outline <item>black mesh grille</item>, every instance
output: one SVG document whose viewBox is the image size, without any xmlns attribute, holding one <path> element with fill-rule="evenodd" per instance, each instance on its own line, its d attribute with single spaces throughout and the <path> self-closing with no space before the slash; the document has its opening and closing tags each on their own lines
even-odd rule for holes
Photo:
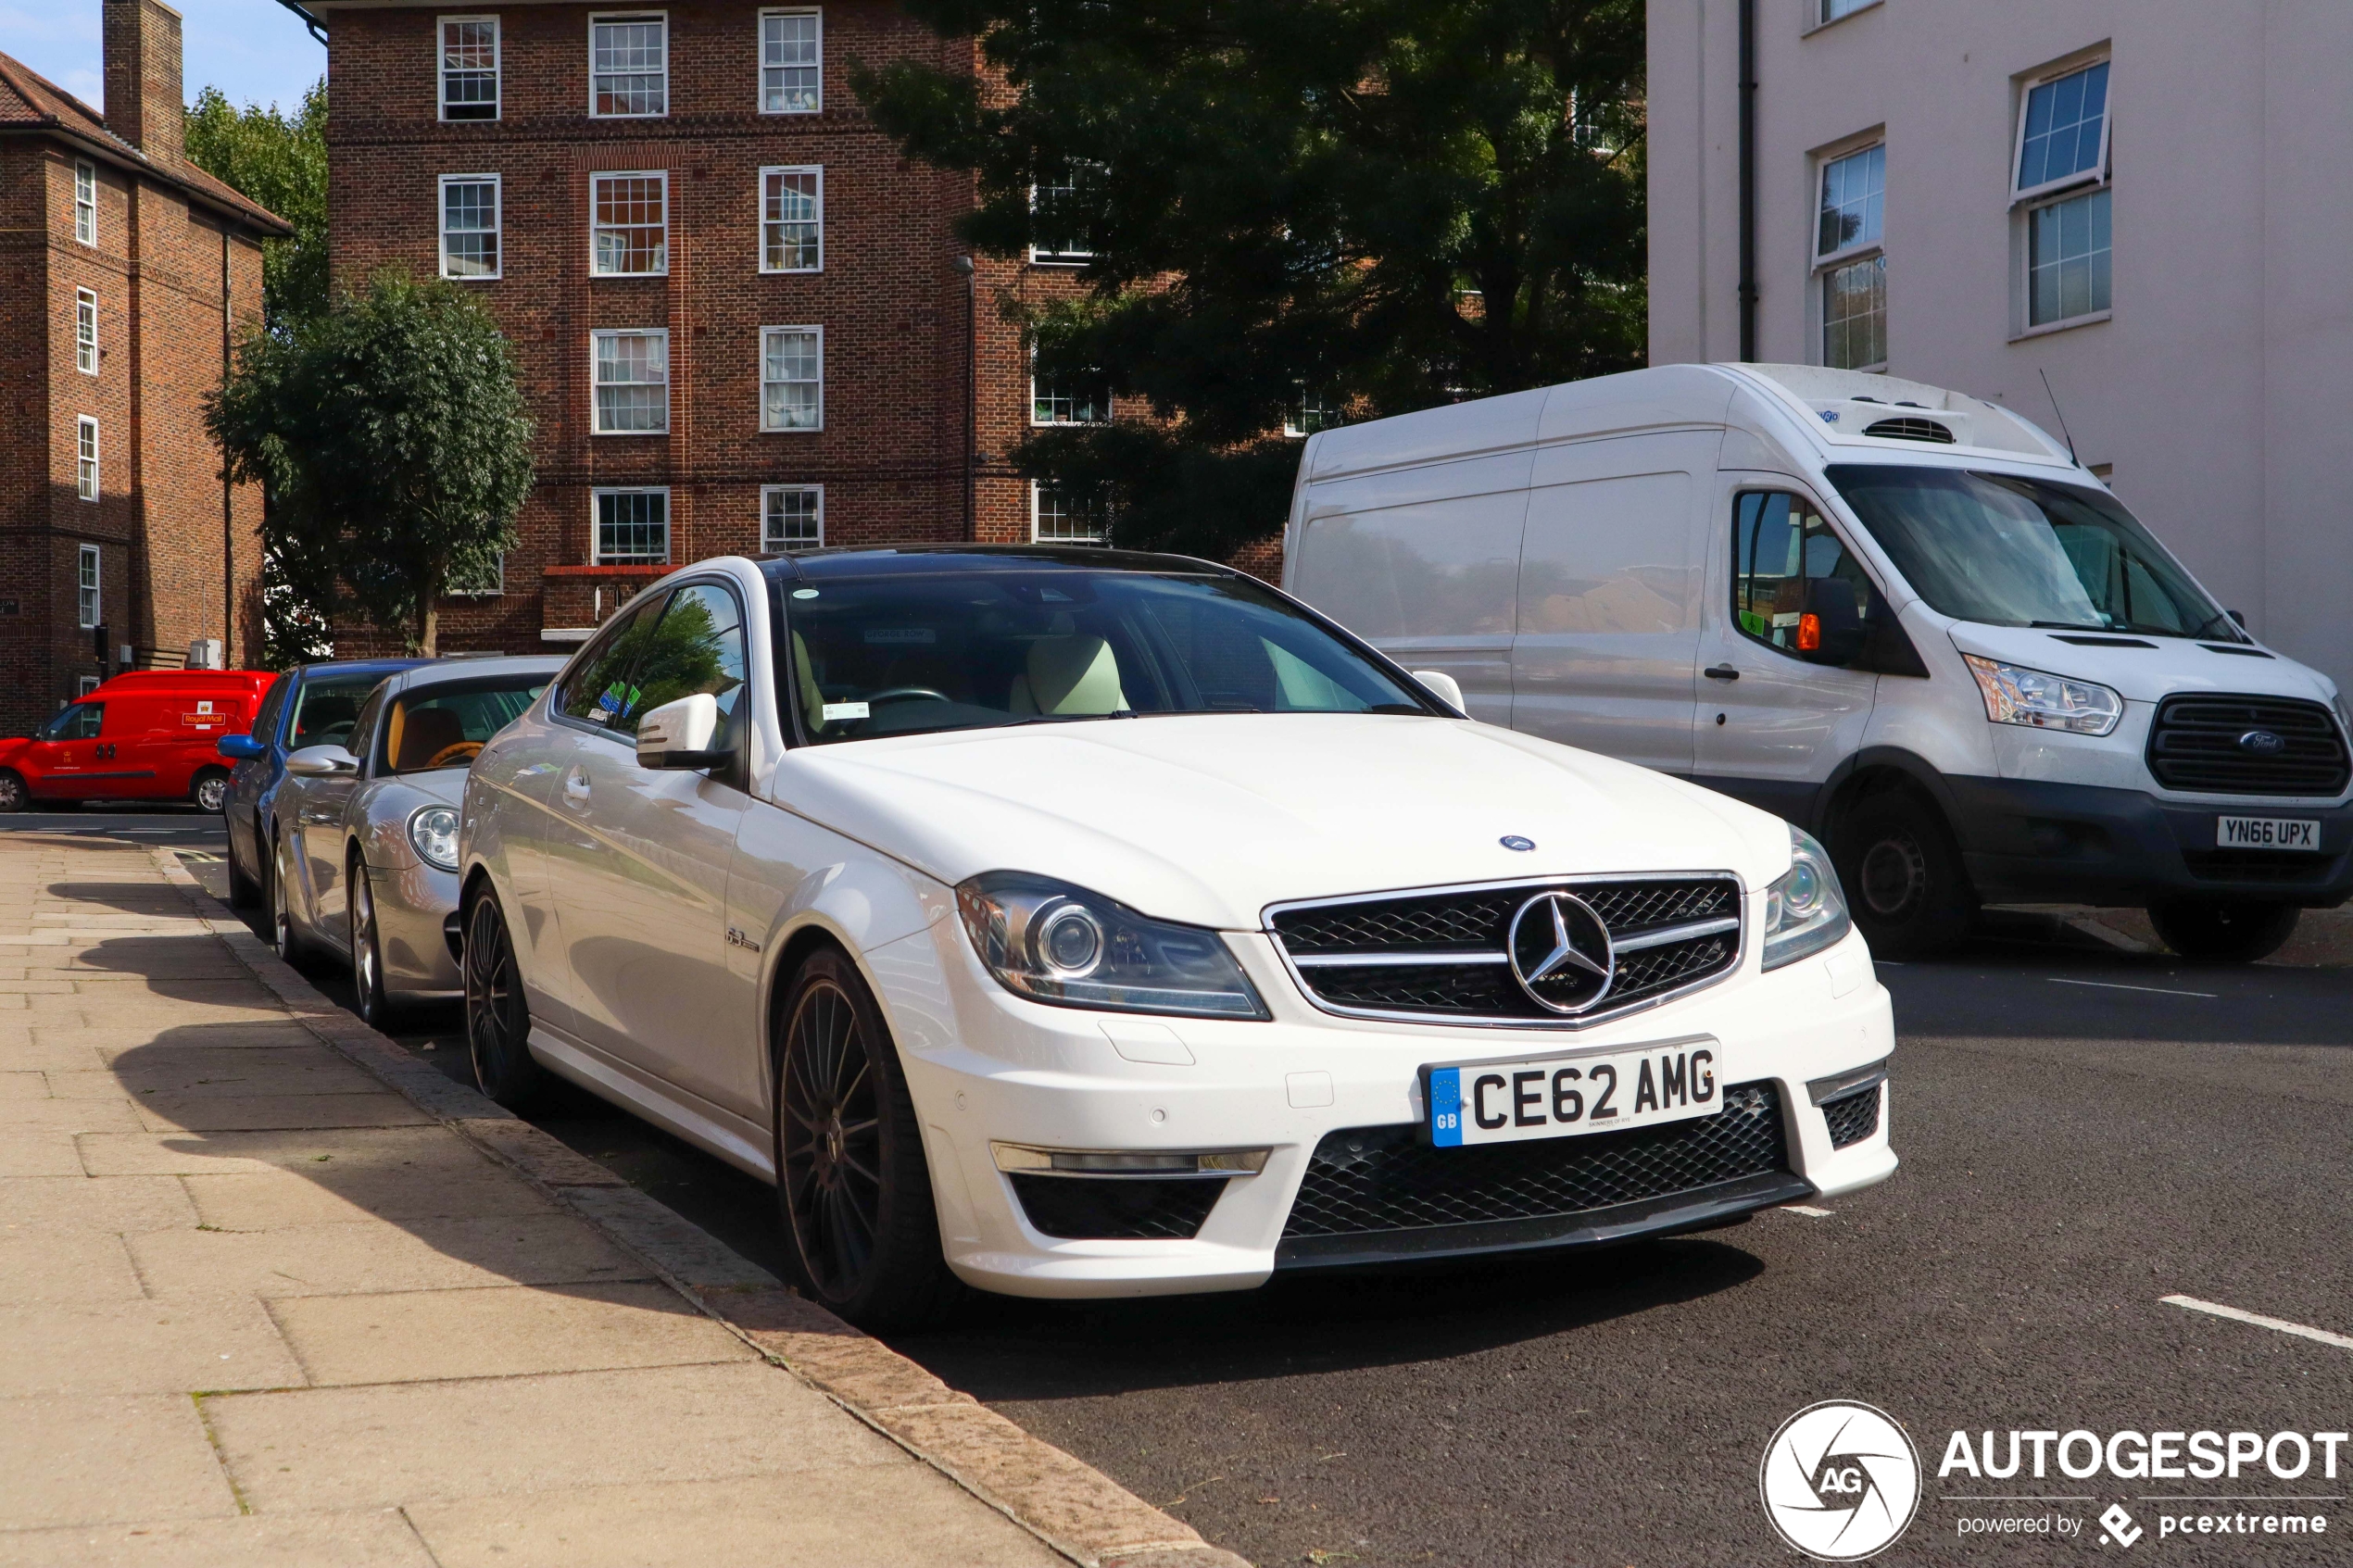
<svg viewBox="0 0 2353 1568">
<path fill-rule="evenodd" d="M 1942 444 L 1954 444 L 1955 438 L 1949 428 L 1942 422 L 1916 417 L 1897 417 L 1877 420 L 1865 428 L 1863 433 L 1866 436 L 1922 441 Z"/>
<path fill-rule="evenodd" d="M 1826 1102 L 1821 1109 L 1827 1122 L 1832 1148 L 1845 1148 L 1867 1139 L 1877 1133 L 1880 1122 L 1883 1085 L 1875 1083 L 1869 1087 Z"/>
<path fill-rule="evenodd" d="M 2344 790 L 2348 777 L 2348 757 L 2331 711 L 2320 704 L 2289 698 L 2224 695 L 2198 695 L 2170 697 L 2158 707 L 2145 755 L 2151 773 L 2164 788 L 2209 794 L 2331 797 Z M 2283 746 L 2267 753 L 2248 748 L 2241 738 L 2259 733 L 2277 736 Z"/>
<path fill-rule="evenodd" d="M 1292 957 L 1503 954 L 1514 912 L 1545 888 L 1524 886 L 1403 897 L 1286 911 L 1272 920 L 1274 933 Z M 1461 1017 L 1559 1020 L 1525 994 L 1505 963 L 1464 964 L 1433 961 L 1429 966 L 1317 964 L 1299 972 L 1316 998 L 1335 1007 Z M 1650 931 L 1740 914 L 1739 885 L 1725 877 L 1558 884 L 1592 906 L 1617 943 Z M 1730 969 L 1739 960 L 1739 933 L 1732 931 L 1621 953 L 1609 994 L 1590 1017 L 1601 1017 Z"/>
<path fill-rule="evenodd" d="M 2334 861 L 2322 854 L 2263 850 L 2233 849 L 2208 851 L 2184 851 L 2183 859 L 2192 876 L 2205 881 L 2292 885 L 2322 881 L 2330 875 Z"/>
<path fill-rule="evenodd" d="M 1046 1236 L 1067 1239 L 1190 1239 L 1197 1235 L 1226 1185 L 1223 1180 L 1071 1177 L 1015 1173 L 1010 1178 L 1030 1224 Z"/>
<path fill-rule="evenodd" d="M 1319 1141 L 1285 1227 L 1285 1236 L 1329 1236 L 1487 1222 L 1557 1217 L 1695 1189 L 1739 1178 L 1788 1169 L 1779 1095 L 1771 1083 L 1728 1086 L 1718 1113 L 1642 1130 L 1442 1149 L 1422 1142 L 1416 1124 L 1379 1126 L 1333 1131 Z"/>
</svg>

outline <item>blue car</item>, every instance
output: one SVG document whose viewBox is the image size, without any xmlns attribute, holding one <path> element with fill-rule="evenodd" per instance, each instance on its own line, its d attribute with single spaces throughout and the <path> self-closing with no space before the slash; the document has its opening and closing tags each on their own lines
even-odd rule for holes
<svg viewBox="0 0 2353 1568">
<path fill-rule="evenodd" d="M 280 676 L 266 694 L 250 734 L 224 737 L 218 745 L 221 756 L 234 763 L 222 809 L 225 821 L 231 902 L 240 908 L 263 904 L 274 846 L 266 842 L 271 802 L 285 774 L 284 759 L 289 753 L 308 746 L 347 743 L 361 705 L 371 691 L 388 676 L 430 661 L 410 658 L 312 663 L 299 666 Z"/>
</svg>

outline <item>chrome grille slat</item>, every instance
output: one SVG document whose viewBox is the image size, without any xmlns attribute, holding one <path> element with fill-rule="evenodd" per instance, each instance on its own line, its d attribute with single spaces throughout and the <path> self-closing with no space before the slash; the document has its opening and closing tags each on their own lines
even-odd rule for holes
<svg viewBox="0 0 2353 1568">
<path fill-rule="evenodd" d="M 1738 879 L 1721 872 L 1541 880 L 1385 894 L 1275 906 L 1267 909 L 1266 927 L 1304 993 L 1321 1009 L 1344 1015 L 1489 1026 L 1578 1027 L 1652 1006 L 1722 978 L 1737 965 L 1742 949 L 1742 891 Z M 1550 889 L 1572 893 L 1594 910 L 1608 930 L 1618 962 L 1611 989 L 1591 1013 L 1565 1017 L 1537 1005 L 1513 976 L 1506 943 L 1513 915 L 1528 899 Z"/>
</svg>

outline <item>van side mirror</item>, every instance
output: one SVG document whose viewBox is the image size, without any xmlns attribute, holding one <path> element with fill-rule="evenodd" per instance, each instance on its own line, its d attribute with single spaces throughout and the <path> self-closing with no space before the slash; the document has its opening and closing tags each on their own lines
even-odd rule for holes
<svg viewBox="0 0 2353 1568">
<path fill-rule="evenodd" d="M 652 709 L 639 720 L 635 739 L 637 764 L 650 770 L 703 770 L 720 765 L 733 755 L 732 747 L 713 747 L 721 721 L 714 695 L 700 692 Z"/>
<path fill-rule="evenodd" d="M 1863 652 L 1866 636 L 1853 583 L 1841 577 L 1807 578 L 1793 650 L 1807 662 L 1843 668 L 1854 663 Z"/>
<path fill-rule="evenodd" d="M 1411 672 L 1413 679 L 1457 712 L 1466 712 L 1463 694 L 1457 681 L 1451 674 L 1435 671 L 1416 671 Z"/>
<path fill-rule="evenodd" d="M 292 753 L 286 759 L 286 770 L 291 774 L 303 777 L 326 777 L 352 775 L 358 771 L 359 759 L 341 745 L 324 744 L 302 748 Z"/>
<path fill-rule="evenodd" d="M 2246 618 L 2244 612 L 2236 609 L 2231 609 L 2226 612 L 2231 621 L 2242 630 L 2246 628 Z"/>
<path fill-rule="evenodd" d="M 231 734 L 220 737 L 216 744 L 217 752 L 225 759 L 234 761 L 255 760 L 265 755 L 266 746 L 249 734 Z"/>
</svg>

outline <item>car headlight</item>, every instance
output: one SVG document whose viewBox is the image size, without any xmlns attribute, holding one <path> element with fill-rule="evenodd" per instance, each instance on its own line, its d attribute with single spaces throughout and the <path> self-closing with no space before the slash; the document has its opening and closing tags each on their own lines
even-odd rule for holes
<svg viewBox="0 0 2353 1568">
<path fill-rule="evenodd" d="M 1106 897 L 1069 884 L 1025 873 L 1000 872 L 975 876 L 957 887 L 958 906 L 965 928 L 983 963 L 1006 989 L 1035 1001 L 1072 1007 L 1138 1012 L 1261 1019 L 1270 1016 L 1239 965 L 1215 931 L 1148 919 Z"/>
<path fill-rule="evenodd" d="M 2117 691 L 2097 684 L 2047 673 L 1965 654 L 1964 659 L 1981 689 L 1989 721 L 2053 729 L 2092 735 L 2106 735 L 2114 730 L 2122 717 L 2123 702 Z"/>
<path fill-rule="evenodd" d="M 1835 945 L 1851 931 L 1852 921 L 1828 852 L 1812 836 L 1792 825 L 1790 832 L 1793 860 L 1790 870 L 1768 887 L 1762 969 L 1768 972 Z"/>
<path fill-rule="evenodd" d="M 430 806 L 412 813 L 409 825 L 409 839 L 419 856 L 429 864 L 441 870 L 453 872 L 458 869 L 459 814 L 452 807 Z"/>
</svg>

